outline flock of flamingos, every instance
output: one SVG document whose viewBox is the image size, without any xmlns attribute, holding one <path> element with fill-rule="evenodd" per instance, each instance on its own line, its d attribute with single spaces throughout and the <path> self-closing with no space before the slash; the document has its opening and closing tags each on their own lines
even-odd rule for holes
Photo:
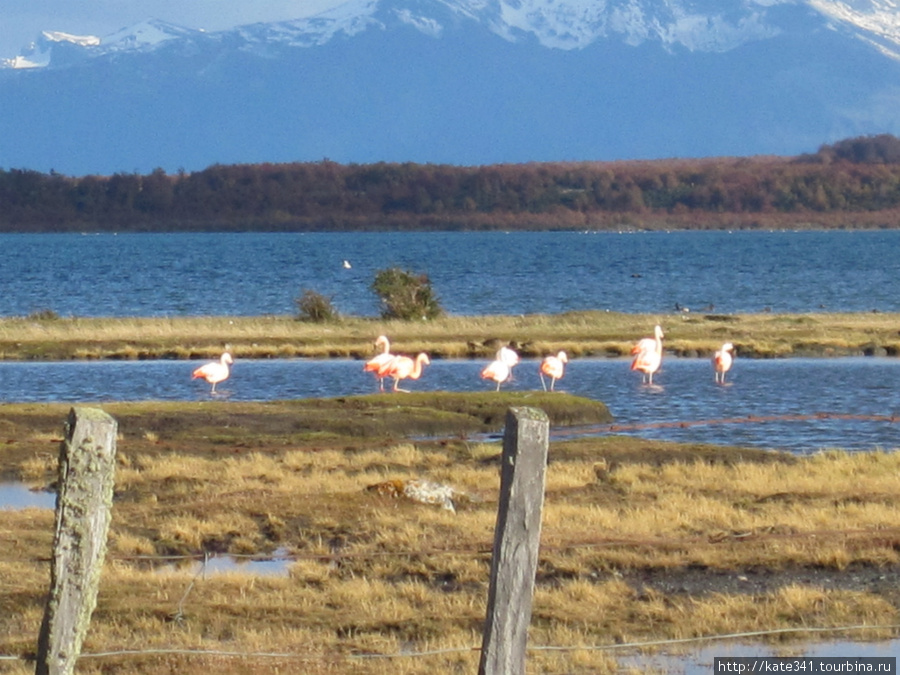
<svg viewBox="0 0 900 675">
<path fill-rule="evenodd" d="M 392 391 L 407 392 L 398 386 L 403 379 L 419 380 L 425 365 L 430 364 L 430 359 L 424 352 L 417 355 L 415 359 L 407 356 L 391 354 L 389 339 L 383 335 L 376 338 L 375 347 L 382 349 L 379 354 L 365 363 L 363 370 L 374 374 L 378 381 L 380 391 L 384 391 L 384 380 L 390 377 L 393 381 Z M 665 335 L 658 324 L 654 330 L 654 336 L 640 339 L 630 351 L 634 355 L 630 370 L 642 372 L 642 382 L 652 384 L 653 374 L 659 370 L 662 359 L 662 339 Z M 481 379 L 494 381 L 498 392 L 501 385 L 511 379 L 512 369 L 519 363 L 519 355 L 510 347 L 503 347 L 497 353 L 495 359 L 480 371 Z M 203 379 L 212 386 L 211 393 L 215 394 L 216 385 L 228 379 L 233 358 L 226 351 L 218 361 L 208 363 L 195 369 L 192 374 L 192 379 Z M 562 378 L 568 361 L 566 353 L 562 350 L 557 354 L 544 357 L 538 367 L 543 389 L 548 390 L 545 377 L 550 378 L 549 390 L 554 391 L 556 381 Z M 716 383 L 725 383 L 725 373 L 732 367 L 734 345 L 728 341 L 713 356 L 712 361 Z"/>
</svg>

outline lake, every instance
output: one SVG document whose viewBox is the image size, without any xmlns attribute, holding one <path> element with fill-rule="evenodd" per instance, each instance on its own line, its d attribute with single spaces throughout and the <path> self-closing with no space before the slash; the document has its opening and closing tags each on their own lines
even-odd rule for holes
<svg viewBox="0 0 900 675">
<path fill-rule="evenodd" d="M 2 250 L 0 316 L 22 316 L 45 308 L 64 316 L 147 316 L 291 314 L 295 300 L 306 287 L 330 296 L 344 314 L 375 316 L 379 309 L 370 285 L 377 270 L 397 266 L 428 274 L 445 310 L 458 315 L 541 313 L 594 309 L 676 315 L 675 305 L 716 312 L 900 311 L 900 231 L 836 232 L 506 233 L 419 233 L 0 235 Z M 738 358 L 726 386 L 715 386 L 708 360 L 666 358 L 655 388 L 644 386 L 623 359 L 581 359 L 571 362 L 560 389 L 606 402 L 619 424 L 659 424 L 728 418 L 841 413 L 862 416 L 900 415 L 900 360 L 887 358 L 798 359 L 757 361 Z M 189 379 L 196 362 L 0 363 L 0 401 L 99 402 L 117 400 L 203 400 L 210 397 L 207 384 Z M 684 428 L 660 426 L 631 431 L 646 437 L 788 449 L 803 453 L 834 446 L 857 450 L 898 447 L 897 426 L 880 420 L 818 420 L 692 425 Z M 218 388 L 225 400 L 263 400 L 360 394 L 375 391 L 374 382 L 357 361 L 294 360 L 237 361 L 231 379 Z M 410 390 L 490 390 L 478 376 L 483 361 L 435 361 Z M 540 389 L 535 360 L 517 366 L 513 389 Z"/>
<path fill-rule="evenodd" d="M 572 359 L 557 389 L 605 402 L 619 425 L 652 424 L 660 426 L 615 431 L 662 439 L 784 449 L 802 453 L 837 447 L 853 450 L 894 449 L 900 446 L 900 359 L 869 357 L 768 360 L 737 359 L 725 386 L 715 384 L 709 360 L 666 357 L 652 387 L 642 384 L 640 375 L 629 370 L 628 359 Z M 231 378 L 217 387 L 217 394 L 211 397 L 209 384 L 189 377 L 197 362 L 178 361 L 38 362 L 0 362 L 0 402 L 84 402 L 163 400 L 215 400 L 254 401 L 369 394 L 377 391 L 375 379 L 362 371 L 362 361 L 287 359 L 238 361 L 233 366 Z M 415 391 L 493 391 L 494 383 L 481 380 L 478 373 L 487 361 L 434 360 L 418 381 L 405 381 L 403 387 Z M 897 415 L 897 423 L 866 419 L 824 419 L 736 422 L 669 427 L 666 423 L 758 417 L 812 415 L 825 412 L 853 414 L 860 417 Z M 514 369 L 514 381 L 503 389 L 530 391 L 541 390 L 537 360 L 525 359 Z M 582 433 L 609 433 L 605 428 Z"/>
<path fill-rule="evenodd" d="M 370 286 L 378 270 L 396 266 L 428 275 L 444 309 L 458 315 L 553 313 L 571 310 L 602 309 L 634 313 L 672 312 L 676 305 L 724 313 L 771 311 L 786 312 L 900 310 L 896 285 L 900 275 L 900 231 L 846 232 L 733 232 L 610 233 L 548 232 L 394 233 L 1 235 L 0 316 L 22 316 L 49 309 L 64 317 L 295 314 L 295 300 L 306 288 L 332 298 L 335 307 L 346 315 L 377 316 L 379 303 Z"/>
</svg>

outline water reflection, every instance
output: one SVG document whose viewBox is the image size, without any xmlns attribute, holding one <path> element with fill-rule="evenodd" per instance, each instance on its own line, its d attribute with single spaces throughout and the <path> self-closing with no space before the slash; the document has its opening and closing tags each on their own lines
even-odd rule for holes
<svg viewBox="0 0 900 675">
<path fill-rule="evenodd" d="M 278 549 L 269 556 L 264 557 L 256 556 L 243 556 L 223 554 L 214 554 L 203 560 L 177 561 L 157 567 L 156 572 L 161 574 L 182 573 L 186 571 L 193 575 L 210 575 L 234 572 L 244 574 L 276 576 L 287 576 L 292 560 L 286 549 Z"/>
<path fill-rule="evenodd" d="M 30 508 L 46 508 L 55 509 L 56 494 L 41 490 L 32 490 L 22 483 L 12 482 L 0 482 L 0 510 L 16 510 Z"/>
<path fill-rule="evenodd" d="M 844 658 L 863 657 L 892 658 L 900 654 L 900 639 L 877 642 L 857 642 L 848 640 L 795 644 L 788 646 L 781 645 L 775 648 L 766 645 L 720 642 L 681 654 L 665 654 L 616 656 L 620 669 L 633 668 L 638 671 L 647 671 L 686 675 L 708 675 L 714 672 L 714 658 L 719 657 L 759 657 L 766 656 L 815 658 L 838 657 Z"/>
</svg>

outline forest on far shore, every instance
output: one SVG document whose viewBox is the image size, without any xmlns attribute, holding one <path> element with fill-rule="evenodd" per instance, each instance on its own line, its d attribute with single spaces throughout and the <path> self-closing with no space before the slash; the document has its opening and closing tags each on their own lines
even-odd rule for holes
<svg viewBox="0 0 900 675">
<path fill-rule="evenodd" d="M 812 153 L 793 157 L 717 158 L 603 162 L 596 161 L 508 164 L 471 167 L 410 163 L 340 164 L 330 161 L 276 164 L 215 165 L 201 171 L 168 174 L 160 168 L 147 175 L 118 173 L 112 175 L 76 177 L 18 169 L 0 170 L 0 232 L 126 231 L 270 231 L 648 229 L 900 228 L 900 139 L 887 134 L 846 139 Z"/>
</svg>

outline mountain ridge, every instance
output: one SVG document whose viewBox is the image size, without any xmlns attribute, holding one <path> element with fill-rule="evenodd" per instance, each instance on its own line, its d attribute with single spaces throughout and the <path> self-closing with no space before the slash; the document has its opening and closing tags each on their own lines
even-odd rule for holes
<svg viewBox="0 0 900 675">
<path fill-rule="evenodd" d="M 890 40 L 879 32 L 861 40 L 857 26 L 802 2 L 665 2 L 658 0 L 547 3 L 536 0 L 354 0 L 333 10 L 304 20 L 252 25 L 210 33 L 149 19 L 98 43 L 90 37 L 48 33 L 34 49 L 48 61 L 43 67 L 0 70 L 0 165 L 74 174 L 202 168 L 217 163 L 250 163 L 331 159 L 341 162 L 405 161 L 473 165 L 512 162 L 799 154 L 840 138 L 900 131 L 900 62 L 873 43 Z"/>
</svg>

